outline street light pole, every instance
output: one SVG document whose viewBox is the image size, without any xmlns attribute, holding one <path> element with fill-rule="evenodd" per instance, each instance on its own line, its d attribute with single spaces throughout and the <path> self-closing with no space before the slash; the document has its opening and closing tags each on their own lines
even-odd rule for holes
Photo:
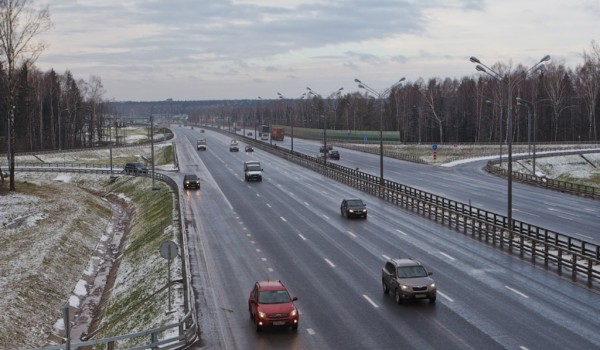
<svg viewBox="0 0 600 350">
<path fill-rule="evenodd" d="M 508 156 L 508 167 L 507 171 L 508 175 L 507 190 L 508 194 L 507 197 L 507 224 L 509 231 L 509 247 L 512 247 L 513 233 L 512 206 L 512 98 L 513 88 L 521 82 L 531 72 L 536 70 L 545 62 L 550 60 L 550 56 L 546 55 L 537 63 L 522 74 L 516 76 L 515 80 L 511 80 L 508 74 L 503 78 L 500 74 L 484 64 L 480 60 L 475 57 L 470 57 L 470 61 L 476 64 L 476 70 L 485 73 L 496 80 L 504 84 L 507 89 L 507 120 Z"/>
<path fill-rule="evenodd" d="M 294 148 L 294 120 L 295 118 L 290 113 L 290 117 L 291 137 L 291 151 L 293 154 Z M 289 100 L 288 99 L 284 97 L 281 93 L 277 92 L 277 94 L 279 97 L 279 99 L 285 100 Z M 306 95 L 306 93 L 303 93 L 299 98 L 301 101 Z"/>
<path fill-rule="evenodd" d="M 384 178 L 383 157 L 384 159 L 383 150 L 383 120 L 384 100 L 389 93 L 393 91 L 393 89 L 399 86 L 405 79 L 403 76 L 399 81 L 394 84 L 389 88 L 381 92 L 376 91 L 358 79 L 354 79 L 355 82 L 358 83 L 358 87 L 361 88 L 374 95 L 380 100 L 380 162 L 380 186 L 384 186 Z"/>
<path fill-rule="evenodd" d="M 327 161 L 326 162 L 327 157 L 327 153 L 328 153 L 326 141 L 327 117 L 325 111 L 325 107 L 323 107 L 323 113 L 320 117 L 324 119 L 324 133 L 323 131 L 324 139 L 324 155 L 323 159 L 324 161 L 323 163 L 326 167 Z M 308 90 L 308 94 L 312 94 L 313 96 L 317 97 L 322 100 L 322 95 L 316 92 L 309 87 L 305 88 Z M 341 93 L 344 87 L 340 87 L 337 91 L 331 94 L 330 97 L 338 97 Z"/>
</svg>

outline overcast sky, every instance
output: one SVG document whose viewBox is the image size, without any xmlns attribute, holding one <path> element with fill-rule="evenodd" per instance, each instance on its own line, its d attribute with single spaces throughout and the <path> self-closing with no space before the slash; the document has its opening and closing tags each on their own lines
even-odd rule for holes
<svg viewBox="0 0 600 350">
<path fill-rule="evenodd" d="M 310 87 L 325 97 L 343 86 L 345 93 L 359 90 L 353 78 L 358 78 L 376 90 L 384 90 L 404 76 L 410 83 L 418 78 L 474 76 L 478 74 L 468 57 L 475 56 L 489 66 L 499 62 L 532 66 L 548 53 L 553 61 L 574 68 L 582 63 L 582 53 L 590 49 L 592 40 L 600 41 L 600 0 L 334 0 L 36 0 L 37 5 L 49 3 L 53 28 L 40 37 L 50 46 L 35 64 L 44 71 L 52 68 L 61 74 L 70 69 L 76 79 L 88 80 L 92 74 L 101 78 L 106 91 L 105 98 L 121 101 L 236 99 L 276 99 L 278 91 L 288 98 L 298 98 Z"/>
</svg>

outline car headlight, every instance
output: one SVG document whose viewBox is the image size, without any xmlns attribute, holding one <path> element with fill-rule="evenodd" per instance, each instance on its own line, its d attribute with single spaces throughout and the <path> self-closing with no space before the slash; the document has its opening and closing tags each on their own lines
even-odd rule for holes
<svg viewBox="0 0 600 350">
<path fill-rule="evenodd" d="M 401 285 L 401 289 L 404 290 L 408 290 L 409 288 L 409 287 L 405 285 Z"/>
<path fill-rule="evenodd" d="M 435 289 L 436 288 L 436 284 L 434 283 L 432 283 L 428 286 L 432 289 Z"/>
<path fill-rule="evenodd" d="M 297 309 L 293 309 L 290 313 L 290 317 L 291 315 L 292 317 L 297 315 Z"/>
<path fill-rule="evenodd" d="M 266 314 L 263 312 L 259 311 L 258 314 L 259 317 L 262 318 L 266 318 Z"/>
</svg>

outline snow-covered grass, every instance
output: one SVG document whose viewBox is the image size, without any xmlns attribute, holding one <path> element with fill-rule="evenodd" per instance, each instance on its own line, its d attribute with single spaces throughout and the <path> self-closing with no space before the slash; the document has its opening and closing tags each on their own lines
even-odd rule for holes
<svg viewBox="0 0 600 350">
<path fill-rule="evenodd" d="M 114 215 L 114 205 L 106 199 L 111 194 L 114 199 L 134 208 L 119 265 L 116 279 L 105 312 L 100 332 L 95 338 L 120 335 L 170 323 L 175 323 L 183 315 L 181 287 L 172 287 L 172 312 L 167 313 L 167 290 L 157 291 L 167 283 L 167 261 L 160 256 L 158 246 L 165 240 L 175 240 L 178 244 L 179 230 L 171 224 L 178 213 L 173 211 L 173 194 L 167 185 L 157 181 L 153 190 L 151 178 L 120 176 L 115 180 L 106 175 L 40 173 L 16 172 L 16 193 L 6 193 L 0 196 L 0 286 L 3 292 L 0 297 L 0 349 L 30 349 L 57 342 L 65 335 L 61 312 L 63 305 L 68 302 L 80 321 L 90 322 L 92 310 L 84 310 L 79 307 L 90 299 L 97 306 L 101 293 L 97 278 L 106 262 L 112 263 L 115 257 L 108 254 L 117 235 L 124 233 Z M 43 162 L 108 163 L 108 151 L 99 151 L 42 155 Z M 158 167 L 167 170 L 173 169 L 171 145 L 156 145 L 155 152 Z M 150 150 L 148 146 L 117 150 L 127 161 L 150 158 Z M 181 261 L 177 259 L 171 263 L 171 279 L 181 278 Z M 99 281 L 106 284 L 106 278 Z M 16 162 L 24 162 L 19 157 Z"/>
</svg>

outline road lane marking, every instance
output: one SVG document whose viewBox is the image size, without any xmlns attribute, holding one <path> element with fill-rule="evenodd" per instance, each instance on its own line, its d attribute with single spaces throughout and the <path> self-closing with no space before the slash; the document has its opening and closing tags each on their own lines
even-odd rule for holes
<svg viewBox="0 0 600 350">
<path fill-rule="evenodd" d="M 330 218 L 326 215 L 322 214 L 322 215 L 325 219 L 329 219 Z"/>
<path fill-rule="evenodd" d="M 540 217 L 540 216 L 526 211 L 517 209 L 513 209 L 513 211 L 516 211 L 527 215 L 536 217 Z"/>
<path fill-rule="evenodd" d="M 258 248 L 257 247 L 256 252 L 260 252 L 262 250 Z"/>
<path fill-rule="evenodd" d="M 258 197 L 260 197 L 262 196 L 258 193 L 256 193 L 257 198 Z"/>
<path fill-rule="evenodd" d="M 376 308 L 380 307 L 370 299 L 367 295 L 363 294 L 362 296 L 375 308 Z"/>
<path fill-rule="evenodd" d="M 284 217 L 280 217 L 280 218 L 282 221 L 287 222 L 287 221 Z"/>
<path fill-rule="evenodd" d="M 273 272 L 275 270 L 272 268 L 268 268 L 269 273 L 270 272 Z"/>
<path fill-rule="evenodd" d="M 264 262 L 268 261 L 267 260 L 267 258 L 263 257 L 260 259 Z"/>
<path fill-rule="evenodd" d="M 449 255 L 442 252 L 439 252 L 439 254 L 449 259 L 455 261 L 453 260 L 457 260 L 455 258 Z"/>
<path fill-rule="evenodd" d="M 270 208 L 272 208 L 270 204 L 267 203 L 266 205 Z"/>
<path fill-rule="evenodd" d="M 326 258 L 324 260 L 331 266 L 329 267 L 333 267 L 332 268 L 336 266 L 328 259 Z"/>
<path fill-rule="evenodd" d="M 398 229 L 396 229 L 397 232 L 401 234 L 406 236 L 407 234 L 404 232 Z"/>
<path fill-rule="evenodd" d="M 310 206 L 310 204 L 306 202 L 304 202 L 302 203 L 306 206 Z"/>
<path fill-rule="evenodd" d="M 517 290 L 506 285 L 505 284 L 505 288 L 506 288 L 511 291 L 523 297 L 524 298 L 530 298 L 527 295 Z"/>
<path fill-rule="evenodd" d="M 529 350 L 527 347 L 523 346 L 519 346 L 519 349 L 522 350 Z"/>
<path fill-rule="evenodd" d="M 308 334 L 312 336 L 313 335 L 317 334 L 316 333 L 312 328 L 307 328 L 307 330 Z"/>
<path fill-rule="evenodd" d="M 346 231 L 349 235 L 355 238 L 357 237 L 355 234 L 350 231 Z"/>
<path fill-rule="evenodd" d="M 383 254 L 382 257 L 384 257 L 385 260 L 390 260 L 390 259 L 387 255 Z"/>
<path fill-rule="evenodd" d="M 448 296 L 443 293 L 439 291 L 437 291 L 437 295 L 438 294 L 450 302 L 454 302 L 454 300 Z"/>
<path fill-rule="evenodd" d="M 306 239 L 302 234 L 298 234 L 298 235 L 302 240 L 306 241 Z"/>
</svg>

